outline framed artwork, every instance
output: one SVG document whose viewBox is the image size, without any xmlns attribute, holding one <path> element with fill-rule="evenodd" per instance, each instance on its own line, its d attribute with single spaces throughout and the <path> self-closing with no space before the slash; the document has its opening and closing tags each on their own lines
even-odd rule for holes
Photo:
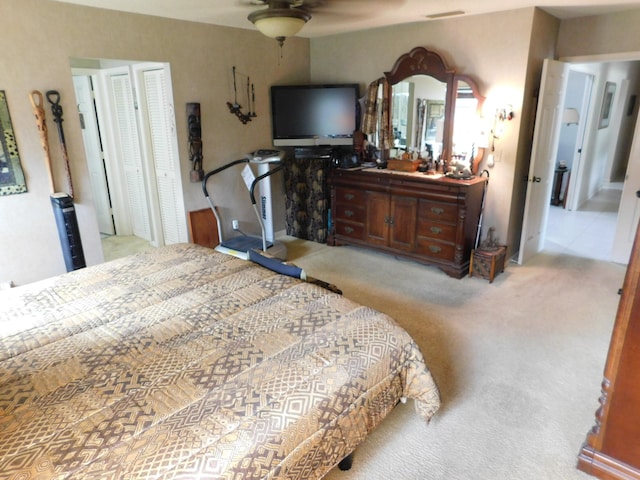
<svg viewBox="0 0 640 480">
<path fill-rule="evenodd" d="M 438 100 L 427 100 L 427 123 L 426 139 L 431 142 L 436 141 L 438 125 L 438 121 L 444 118 L 444 114 L 445 102 Z"/>
<path fill-rule="evenodd" d="M 600 114 L 598 128 L 601 129 L 608 127 L 610 120 L 611 112 L 616 89 L 616 84 L 612 82 L 606 82 Z"/>
<path fill-rule="evenodd" d="M 20 163 L 20 159 L 7 104 L 5 91 L 0 91 L 0 195 L 6 195 L 23 193 L 27 191 L 25 179 Z"/>
<path fill-rule="evenodd" d="M 444 116 L 444 101 L 434 100 L 427 100 L 428 114 L 428 118 L 440 118 Z"/>
</svg>

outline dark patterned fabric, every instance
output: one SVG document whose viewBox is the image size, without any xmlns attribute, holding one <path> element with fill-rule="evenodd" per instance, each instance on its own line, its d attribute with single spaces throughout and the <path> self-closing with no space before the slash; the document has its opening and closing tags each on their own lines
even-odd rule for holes
<svg viewBox="0 0 640 480">
<path fill-rule="evenodd" d="M 427 422 L 439 406 L 438 391 L 413 340 L 388 317 L 320 287 L 196 245 L 172 245 L 0 293 L 0 478 L 78 479 L 205 478 L 218 479 L 319 479 L 358 445 L 403 396 L 415 398 L 416 409 Z"/>
<path fill-rule="evenodd" d="M 314 158 L 306 155 L 302 157 L 289 157 L 285 160 L 284 167 L 286 222 L 286 233 L 292 236 L 321 243 L 326 243 L 328 232 L 328 221 L 329 193 L 327 185 L 327 179 L 329 174 L 330 158 Z"/>
</svg>

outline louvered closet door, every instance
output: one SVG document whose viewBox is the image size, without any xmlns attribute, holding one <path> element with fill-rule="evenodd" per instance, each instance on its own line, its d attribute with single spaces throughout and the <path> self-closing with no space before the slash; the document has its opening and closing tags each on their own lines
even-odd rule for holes
<svg viewBox="0 0 640 480">
<path fill-rule="evenodd" d="M 144 92 L 149 136 L 155 176 L 164 243 L 169 244 L 187 241 L 187 235 L 182 194 L 180 184 L 178 155 L 175 146 L 175 125 L 171 110 L 171 103 L 168 97 L 166 78 L 167 72 L 163 69 L 143 71 Z"/>
<path fill-rule="evenodd" d="M 115 117 L 121 164 L 125 175 L 126 187 L 126 192 L 131 220 L 133 234 L 146 240 L 152 241 L 148 205 L 146 194 L 138 129 L 135 112 L 135 107 L 130 74 L 118 74 L 109 76 L 114 100 Z"/>
</svg>

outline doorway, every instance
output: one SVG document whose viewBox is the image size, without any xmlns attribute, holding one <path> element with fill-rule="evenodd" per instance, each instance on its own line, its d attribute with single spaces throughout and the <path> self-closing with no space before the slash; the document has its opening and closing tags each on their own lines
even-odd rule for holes
<svg viewBox="0 0 640 480">
<path fill-rule="evenodd" d="M 632 177 L 627 169 L 632 146 L 640 136 L 635 130 L 638 111 L 634 96 L 640 89 L 640 62 L 636 61 L 601 62 L 566 64 L 566 86 L 553 116 L 559 138 L 547 161 L 546 174 L 548 178 L 558 177 L 558 167 L 566 166 L 564 184 L 560 184 L 561 199 L 554 198 L 556 189 L 549 186 L 550 198 L 538 198 L 543 213 L 537 217 L 544 219 L 538 250 L 549 250 L 622 263 L 626 263 L 632 245 L 622 246 L 614 240 L 623 223 L 623 229 L 635 231 L 629 224 L 637 224 L 637 219 L 618 217 L 624 198 L 621 187 L 628 184 L 640 185 L 640 175 Z M 609 106 L 607 123 L 603 125 L 602 118 L 605 87 L 612 82 L 618 87 Z M 563 121 L 568 109 L 578 110 L 579 121 Z M 520 264 L 527 258 L 521 254 Z M 535 189 L 536 185 L 530 184 L 529 189 Z M 549 120 L 547 128 L 554 124 Z M 532 166 L 537 161 L 532 158 Z"/>
<path fill-rule="evenodd" d="M 187 231 L 178 152 L 169 64 L 139 63 L 83 59 L 72 61 L 72 70 L 93 196 L 101 234 L 117 247 L 117 251 L 127 254 L 132 247 L 136 252 L 147 247 L 187 241 Z M 105 258 L 112 258 L 112 254 L 105 251 Z M 91 68 L 75 66 L 91 64 Z"/>
</svg>

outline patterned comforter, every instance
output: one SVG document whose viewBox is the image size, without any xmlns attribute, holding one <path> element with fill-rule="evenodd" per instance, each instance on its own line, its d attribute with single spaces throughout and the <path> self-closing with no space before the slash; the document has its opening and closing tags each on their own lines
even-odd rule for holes
<svg viewBox="0 0 640 480">
<path fill-rule="evenodd" d="M 178 244 L 84 269 L 0 293 L 0 477 L 9 478 L 136 479 L 140 478 L 319 479 L 360 443 L 402 397 L 414 398 L 417 411 L 427 422 L 439 407 L 438 391 L 412 338 L 388 317 L 319 286 L 273 272 L 258 265 L 194 245 Z"/>
</svg>

